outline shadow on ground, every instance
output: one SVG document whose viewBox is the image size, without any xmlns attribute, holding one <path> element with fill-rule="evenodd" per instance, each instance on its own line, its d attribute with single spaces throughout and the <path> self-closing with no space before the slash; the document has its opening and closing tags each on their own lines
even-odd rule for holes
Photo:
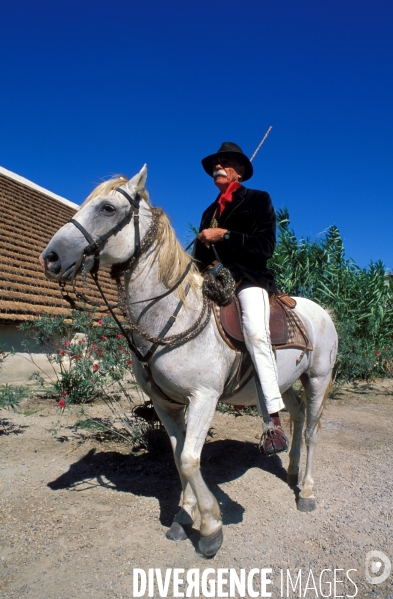
<svg viewBox="0 0 393 599">
<path fill-rule="evenodd" d="M 29 428 L 28 427 L 27 425 L 21 425 L 15 424 L 12 422 L 6 419 L 1 419 L 0 417 L 0 435 L 3 434 L 7 435 L 12 434 L 18 435 L 19 434 L 23 433 L 25 429 Z"/>
<path fill-rule="evenodd" d="M 174 462 L 167 437 L 159 450 L 139 455 L 91 450 L 78 461 L 72 464 L 67 472 L 48 484 L 52 490 L 69 489 L 86 492 L 89 487 L 100 485 L 112 490 L 125 492 L 140 496 L 157 498 L 160 506 L 160 522 L 165 526 L 170 526 L 178 505 L 181 491 L 180 481 Z M 229 440 L 218 440 L 205 444 L 202 454 L 202 472 L 204 479 L 221 506 L 224 524 L 236 524 L 242 522 L 244 507 L 231 499 L 219 485 L 239 478 L 251 468 L 258 468 L 274 475 L 284 482 L 286 481 L 286 472 L 278 456 L 266 458 L 260 454 L 256 445 L 252 443 Z"/>
</svg>

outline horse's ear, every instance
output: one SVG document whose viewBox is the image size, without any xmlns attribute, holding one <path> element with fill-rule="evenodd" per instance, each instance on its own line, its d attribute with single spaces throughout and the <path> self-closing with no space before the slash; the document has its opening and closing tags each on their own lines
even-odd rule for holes
<svg viewBox="0 0 393 599">
<path fill-rule="evenodd" d="M 141 190 L 144 189 L 147 177 L 147 166 L 145 163 L 140 172 L 136 174 L 133 178 L 129 180 L 125 186 L 128 192 L 132 194 Z"/>
</svg>

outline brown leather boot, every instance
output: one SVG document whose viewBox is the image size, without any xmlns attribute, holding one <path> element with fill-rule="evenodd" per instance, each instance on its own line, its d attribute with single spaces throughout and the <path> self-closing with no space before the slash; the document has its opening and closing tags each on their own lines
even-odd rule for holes
<svg viewBox="0 0 393 599">
<path fill-rule="evenodd" d="M 266 428 L 263 433 L 261 439 L 259 448 L 261 452 L 268 456 L 274 455 L 278 453 L 288 451 L 288 441 L 286 436 L 282 429 L 280 418 L 277 413 L 277 415 L 271 415 L 272 422 L 275 428 Z"/>
</svg>

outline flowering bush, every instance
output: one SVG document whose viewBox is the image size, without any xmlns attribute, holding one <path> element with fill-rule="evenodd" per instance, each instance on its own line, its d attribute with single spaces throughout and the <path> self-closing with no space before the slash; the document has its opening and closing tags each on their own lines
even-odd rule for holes
<svg viewBox="0 0 393 599">
<path fill-rule="evenodd" d="M 43 348 L 53 368 L 53 374 L 50 392 L 59 399 L 58 407 L 63 410 L 68 403 L 82 403 L 89 402 L 100 396 L 109 385 L 121 382 L 132 370 L 131 354 L 124 345 L 124 340 L 110 315 L 104 316 L 98 320 L 89 312 L 72 311 L 71 318 L 60 316 L 41 315 L 33 322 L 27 322 L 20 325 L 19 330 L 25 331 L 26 337 L 24 345 L 34 362 L 31 351 L 32 341 Z M 44 382 L 39 370 L 33 377 L 40 381 Z"/>
</svg>

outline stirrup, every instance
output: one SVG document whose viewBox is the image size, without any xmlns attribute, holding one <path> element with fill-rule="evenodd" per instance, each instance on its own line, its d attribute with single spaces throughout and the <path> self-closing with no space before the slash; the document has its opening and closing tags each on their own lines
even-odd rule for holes
<svg viewBox="0 0 393 599">
<path fill-rule="evenodd" d="M 268 424 L 263 423 L 263 431 L 260 442 L 259 447 L 260 450 L 264 455 L 269 456 L 288 451 L 288 441 L 286 436 L 281 427 L 281 423 L 279 417 L 273 417 L 271 422 Z"/>
</svg>

